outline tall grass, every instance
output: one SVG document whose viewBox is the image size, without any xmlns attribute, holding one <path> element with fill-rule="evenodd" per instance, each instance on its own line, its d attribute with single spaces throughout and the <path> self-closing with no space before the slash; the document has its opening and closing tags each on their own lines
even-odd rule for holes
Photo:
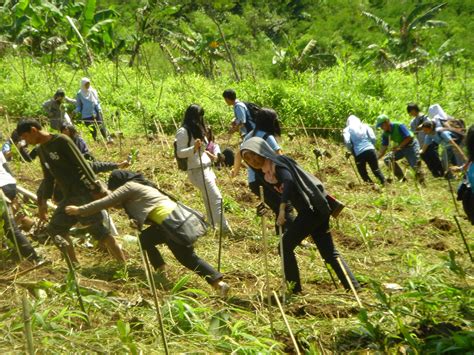
<svg viewBox="0 0 474 355">
<path fill-rule="evenodd" d="M 53 94 L 58 87 L 64 88 L 69 96 L 74 96 L 78 90 L 81 77 L 86 75 L 91 77 L 93 86 L 98 89 L 105 115 L 113 129 L 118 129 L 118 121 L 112 117 L 119 110 L 121 115 L 120 130 L 133 134 L 156 130 L 152 118 L 160 121 L 168 132 L 174 132 L 174 123 L 179 123 L 187 106 L 192 103 L 198 103 L 205 108 L 207 120 L 218 130 L 222 130 L 232 118 L 232 110 L 225 105 L 221 95 L 224 89 L 231 87 L 235 89 L 242 100 L 255 102 L 261 105 L 274 108 L 279 114 L 285 127 L 290 130 L 300 127 L 302 122 L 309 127 L 343 127 L 348 114 L 354 114 L 372 124 L 379 113 L 385 113 L 395 120 L 408 121 L 405 108 L 408 102 L 417 101 L 425 111 L 431 103 L 440 103 L 448 113 L 470 122 L 474 121 L 471 108 L 473 81 L 468 75 L 463 75 L 466 67 L 446 73 L 436 66 L 430 66 L 418 71 L 418 78 L 412 73 L 397 71 L 380 72 L 369 69 L 362 69 L 350 64 L 339 65 L 317 73 L 308 72 L 292 75 L 286 80 L 261 78 L 247 79 L 238 83 L 224 76 L 212 81 L 196 74 L 162 77 L 160 73 L 140 68 L 128 68 L 123 63 L 116 67 L 110 62 L 98 62 L 85 73 L 65 65 L 57 64 L 53 67 L 36 64 L 29 58 L 4 57 L 0 62 L 0 104 L 13 116 L 43 116 L 41 104 Z"/>
</svg>

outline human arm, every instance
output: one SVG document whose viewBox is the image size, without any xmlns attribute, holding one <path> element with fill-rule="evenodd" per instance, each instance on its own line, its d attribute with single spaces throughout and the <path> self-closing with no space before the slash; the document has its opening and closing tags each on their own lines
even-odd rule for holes
<svg viewBox="0 0 474 355">
<path fill-rule="evenodd" d="M 65 95 L 64 101 L 65 99 L 66 103 L 70 104 L 74 104 L 74 106 L 77 102 L 77 100 L 72 98 L 70 98 L 66 96 Z"/>
<path fill-rule="evenodd" d="M 453 139 L 450 139 L 449 144 L 456 150 L 459 155 L 460 156 L 462 157 L 464 161 L 466 161 L 468 160 L 462 149 L 459 146 Z"/>
<path fill-rule="evenodd" d="M 281 226 L 281 225 L 285 224 L 286 220 L 286 208 L 290 200 L 291 195 L 295 187 L 294 180 L 289 170 L 285 168 L 277 167 L 276 170 L 276 176 L 278 181 L 281 185 L 280 192 L 281 190 L 281 196 L 279 208 L 279 212 L 277 218 L 277 224 Z"/>
<path fill-rule="evenodd" d="M 135 192 L 133 188 L 129 184 L 125 184 L 106 196 L 87 204 L 79 206 L 73 206 L 74 208 L 67 208 L 71 206 L 66 206 L 66 213 L 73 215 L 88 216 L 97 213 L 102 210 L 118 205 L 122 205 L 124 203 L 129 199 L 134 196 Z"/>
<path fill-rule="evenodd" d="M 389 145 L 382 145 L 378 153 L 377 158 L 377 159 L 381 159 L 385 154 L 387 150 L 388 146 Z"/>
<path fill-rule="evenodd" d="M 180 158 L 189 158 L 193 156 L 195 152 L 196 142 L 195 143 L 194 145 L 189 145 L 189 147 L 187 143 L 191 141 L 188 130 L 184 127 L 180 127 L 182 128 L 179 128 L 176 134 L 176 138 L 177 156 Z M 200 140 L 195 140 L 199 141 L 199 145 L 200 147 Z"/>
<path fill-rule="evenodd" d="M 350 132 L 346 129 L 344 129 L 343 134 L 343 136 L 344 144 L 349 151 L 352 151 L 353 146 L 352 145 L 350 134 Z"/>
<path fill-rule="evenodd" d="M 372 128 L 371 127 L 367 125 L 366 128 L 367 126 L 367 136 L 372 144 L 375 145 L 376 141 L 376 137 L 374 132 Z"/>
<path fill-rule="evenodd" d="M 413 141 L 413 137 L 409 136 L 407 137 L 405 137 L 399 145 L 392 150 L 398 151 L 396 150 L 401 150 L 405 148 L 407 146 Z"/>
<path fill-rule="evenodd" d="M 83 105 L 81 98 L 81 96 L 79 92 L 76 96 L 76 109 L 73 111 L 77 113 L 82 113 Z"/>
</svg>

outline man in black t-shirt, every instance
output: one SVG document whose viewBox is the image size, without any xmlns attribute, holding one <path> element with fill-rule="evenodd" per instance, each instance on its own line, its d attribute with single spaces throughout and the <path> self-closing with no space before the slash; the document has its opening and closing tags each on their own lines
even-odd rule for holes
<svg viewBox="0 0 474 355">
<path fill-rule="evenodd" d="M 55 184 L 59 187 L 63 197 L 53 214 L 47 227 L 47 231 L 50 236 L 60 235 L 69 242 L 68 251 L 71 260 L 77 262 L 77 258 L 68 234 L 70 228 L 78 222 L 88 226 L 88 230 L 92 236 L 105 246 L 111 255 L 118 260 L 124 262 L 125 260 L 124 254 L 106 226 L 102 222 L 102 214 L 98 213 L 85 217 L 79 217 L 67 215 L 64 209 L 66 205 L 82 205 L 90 202 L 105 192 L 91 168 L 70 138 L 62 134 L 53 135 L 43 130 L 41 125 L 35 119 L 24 119 L 19 122 L 17 126 L 18 135 L 29 144 L 39 145 L 38 150 L 44 177 L 37 193 L 38 197 L 39 217 L 43 221 L 47 219 L 47 200 L 52 197 Z"/>
</svg>

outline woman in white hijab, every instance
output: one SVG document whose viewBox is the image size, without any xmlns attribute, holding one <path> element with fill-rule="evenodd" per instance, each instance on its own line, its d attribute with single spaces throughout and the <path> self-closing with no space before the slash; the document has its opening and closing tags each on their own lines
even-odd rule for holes
<svg viewBox="0 0 474 355">
<path fill-rule="evenodd" d="M 97 128 L 99 128 L 101 135 L 109 142 L 113 141 L 109 136 L 103 121 L 101 108 L 97 91 L 91 87 L 90 79 L 85 77 L 81 79 L 81 88 L 78 92 L 76 98 L 76 112 L 81 113 L 81 119 L 90 131 L 94 139 L 97 140 Z"/>
<path fill-rule="evenodd" d="M 377 157 L 376 151 L 374 146 L 376 139 L 374 132 L 371 127 L 366 124 L 362 123 L 360 119 L 354 115 L 350 115 L 347 120 L 346 127 L 343 131 L 344 144 L 350 152 L 354 155 L 358 171 L 364 182 L 372 183 L 367 171 L 367 164 L 369 165 L 373 173 L 378 179 L 382 185 L 385 184 L 385 178 L 379 167 Z"/>
<path fill-rule="evenodd" d="M 369 125 L 362 123 L 360 119 L 354 115 L 350 115 L 346 123 L 346 127 L 342 133 L 346 147 L 354 156 L 356 162 L 357 170 L 364 181 L 366 182 L 373 183 L 372 182 L 367 171 L 367 164 L 369 164 L 370 168 L 382 185 L 385 185 L 385 178 L 380 170 L 375 149 L 375 137 L 374 130 Z"/>
</svg>

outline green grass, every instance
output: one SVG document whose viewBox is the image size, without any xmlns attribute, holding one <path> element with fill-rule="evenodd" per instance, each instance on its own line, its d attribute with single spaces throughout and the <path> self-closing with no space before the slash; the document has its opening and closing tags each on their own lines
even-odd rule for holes
<svg viewBox="0 0 474 355">
<path fill-rule="evenodd" d="M 308 353 L 325 352 L 392 352 L 425 353 L 436 352 L 463 353 L 472 350 L 474 341 L 471 333 L 474 310 L 472 290 L 472 267 L 451 216 L 455 213 L 445 180 L 428 178 L 428 187 L 418 189 L 411 178 L 407 183 L 395 183 L 380 191 L 358 183 L 351 168 L 345 160 L 342 146 L 320 139 L 318 144 L 331 152 L 334 158 L 323 158 L 321 164 L 327 189 L 348 206 L 331 226 L 337 247 L 365 287 L 360 294 L 364 307 L 360 312 L 352 294 L 334 288 L 316 249 L 300 247 L 297 252 L 304 292 L 291 300 L 285 307 L 289 322 L 301 347 Z M 53 262 L 52 266 L 34 271 L 11 282 L 4 283 L 0 295 L 0 349 L 7 351 L 24 351 L 23 321 L 21 317 L 21 294 L 26 288 L 33 310 L 32 321 L 35 345 L 40 353 L 100 352 L 142 353 L 163 353 L 163 348 L 151 294 L 147 286 L 137 246 L 123 235 L 136 235 L 123 212 L 114 210 L 112 214 L 120 231 L 119 240 L 130 256 L 126 271 L 100 252 L 80 245 L 76 246 L 82 266 L 78 273 L 87 312 L 91 320 L 91 328 L 87 327 L 73 291 L 67 282 L 67 268 L 54 247 L 35 244 L 39 251 Z M 269 309 L 260 301 L 265 293 L 265 278 L 260 220 L 255 215 L 256 198 L 247 190 L 244 171 L 236 180 L 231 180 L 227 171 L 216 171 L 219 185 L 226 201 L 226 215 L 236 233 L 235 237 L 224 240 L 222 262 L 225 279 L 232 287 L 229 301 L 220 300 L 204 281 L 178 264 L 165 246 L 160 247 L 168 264 L 168 282 L 157 275 L 159 295 L 170 352 L 212 353 L 221 352 L 250 353 L 293 352 L 293 348 L 282 318 L 275 306 Z M 152 143 L 142 138 L 126 136 L 120 153 L 119 143 L 105 150 L 104 146 L 90 142 L 94 152 L 100 159 L 120 161 L 133 148 L 140 148 L 139 159 L 130 169 L 140 171 L 189 205 L 201 211 L 203 207 L 199 194 L 187 181 L 185 174 L 176 169 L 171 148 L 161 148 L 160 138 L 172 143 L 172 137 L 157 137 Z M 301 136 L 291 140 L 284 135 L 282 143 L 285 152 L 294 158 L 309 171 L 317 173 L 314 157 L 311 152 L 314 142 Z M 280 283 L 280 262 L 277 251 L 277 237 L 273 235 L 273 220 L 267 226 L 270 245 L 269 257 L 270 287 L 278 291 Z M 38 162 L 27 165 L 16 162 L 13 167 L 19 181 L 34 191 L 41 177 Z M 197 242 L 197 253 L 214 266 L 217 262 L 217 236 L 210 233 Z M 2 254 L 2 275 L 10 275 L 15 265 Z M 396 292 L 385 291 L 382 283 L 398 283 L 404 290 Z M 472 246 L 472 227 L 463 219 L 460 223 Z M 228 146 L 237 147 L 235 136 Z M 448 230 L 440 230 L 444 220 Z M 273 320 L 273 333 L 269 320 Z"/>
</svg>

